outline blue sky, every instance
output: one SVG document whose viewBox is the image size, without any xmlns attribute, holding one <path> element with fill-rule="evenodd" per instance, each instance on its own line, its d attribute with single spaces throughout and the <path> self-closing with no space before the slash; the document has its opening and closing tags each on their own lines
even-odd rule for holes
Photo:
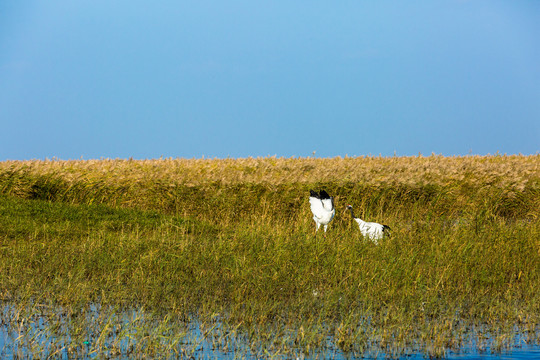
<svg viewBox="0 0 540 360">
<path fill-rule="evenodd" d="M 508 153 L 536 154 L 540 149 L 540 1 L 455 0 L 441 1 L 206 1 L 72 0 L 24 1 L 0 1 L 0 161 L 54 158 L 66 159 L 179 157 L 183 158 L 273 156 L 324 157 L 370 155 L 454 155 Z"/>
</svg>

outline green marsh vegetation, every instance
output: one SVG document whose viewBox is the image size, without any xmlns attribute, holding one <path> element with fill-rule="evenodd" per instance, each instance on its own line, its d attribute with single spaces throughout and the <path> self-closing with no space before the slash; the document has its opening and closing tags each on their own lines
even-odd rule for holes
<svg viewBox="0 0 540 360">
<path fill-rule="evenodd" d="M 502 351 L 513 345 L 517 332 L 522 342 L 540 343 L 540 155 L 533 156 L 350 158 L 316 159 L 193 159 L 1 162 L 0 172 L 0 298 L 3 302 L 2 327 L 15 337 L 20 349 L 38 354 L 94 354 L 110 356 L 133 353 L 151 356 L 191 356 L 205 346 L 246 355 L 286 357 L 335 351 L 353 354 L 384 354 L 390 356 L 420 352 L 437 357 L 469 347 Z M 310 189 L 324 188 L 335 197 L 336 215 L 326 234 L 315 234 L 308 199 Z M 377 246 L 363 238 L 344 207 L 350 202 L 362 219 L 389 224 L 393 232 Z M 195 323 L 199 337 L 191 337 Z"/>
</svg>

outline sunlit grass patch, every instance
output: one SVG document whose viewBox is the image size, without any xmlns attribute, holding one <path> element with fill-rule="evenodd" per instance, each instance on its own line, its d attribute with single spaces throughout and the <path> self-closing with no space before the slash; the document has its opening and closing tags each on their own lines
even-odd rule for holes
<svg viewBox="0 0 540 360">
<path fill-rule="evenodd" d="M 482 158 L 448 158 L 279 159 L 275 158 L 213 161 L 186 160 L 0 163 L 0 296 L 7 306 L 28 311 L 27 320 L 46 308 L 48 326 L 68 326 L 79 344 L 68 344 L 77 355 L 99 350 L 103 356 L 129 355 L 129 351 L 190 356 L 196 348 L 185 345 L 181 334 L 195 323 L 211 342 L 223 348 L 244 342 L 254 346 L 247 351 L 257 355 L 315 354 L 319 351 L 397 355 L 417 350 L 431 356 L 442 356 L 469 344 L 504 349 L 519 331 L 531 342 L 539 342 L 540 226 L 537 206 L 540 202 L 538 157 L 498 157 Z M 324 188 L 335 197 L 337 213 L 326 234 L 316 232 L 307 200 L 310 188 Z M 361 217 L 391 225 L 391 234 L 377 245 L 363 238 L 344 207 L 351 202 Z M 129 332 L 123 316 L 135 310 L 140 316 L 134 324 L 150 334 L 146 337 Z M 92 314 L 105 317 L 83 330 L 85 320 Z M 70 314 L 69 321 L 55 319 L 55 308 Z M 480 343 L 472 338 L 482 333 L 490 339 Z M 128 346 L 117 339 L 125 337 L 137 339 Z M 82 347 L 79 341 L 88 341 L 96 347 Z M 28 345 L 38 335 L 27 334 Z M 319 168 L 328 165 L 332 171 Z"/>
</svg>

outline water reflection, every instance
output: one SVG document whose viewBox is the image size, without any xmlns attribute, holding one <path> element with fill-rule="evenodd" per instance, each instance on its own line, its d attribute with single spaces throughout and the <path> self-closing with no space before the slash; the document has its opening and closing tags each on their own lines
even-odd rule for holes
<svg viewBox="0 0 540 360">
<path fill-rule="evenodd" d="M 263 358 L 286 359 L 361 359 L 392 358 L 425 359 L 430 352 L 421 343 L 406 349 L 393 350 L 389 347 L 383 347 L 375 341 L 368 341 L 361 351 L 345 352 L 336 345 L 330 336 L 319 349 L 309 349 L 298 347 L 294 340 L 296 334 L 291 333 L 278 337 L 269 337 L 267 342 L 257 340 L 239 326 L 233 326 L 222 323 L 219 314 L 203 320 L 195 320 L 186 316 L 156 315 L 140 309 L 120 310 L 112 307 L 106 308 L 96 305 L 77 311 L 31 305 L 22 308 L 6 304 L 1 308 L 0 337 L 0 359 L 28 358 L 104 358 L 125 359 L 143 356 L 153 358 L 258 359 Z M 525 336 L 516 329 L 514 337 L 502 345 L 493 337 L 471 333 L 462 348 L 445 351 L 441 356 L 448 359 L 525 359 L 540 358 L 539 334 Z"/>
</svg>

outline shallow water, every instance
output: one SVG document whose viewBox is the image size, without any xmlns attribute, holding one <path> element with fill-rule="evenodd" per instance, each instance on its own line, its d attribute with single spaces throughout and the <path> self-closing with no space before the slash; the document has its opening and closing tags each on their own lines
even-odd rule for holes
<svg viewBox="0 0 540 360">
<path fill-rule="evenodd" d="M 479 353 L 476 351 L 472 351 L 467 353 L 451 355 L 448 356 L 447 359 L 452 360 L 473 360 L 477 359 L 490 360 L 525 360 L 540 359 L 540 346 L 527 346 L 520 348 L 516 348 L 506 352 L 500 353 Z"/>
<path fill-rule="evenodd" d="M 10 336 L 3 327 L 0 331 L 0 358 L 5 359 L 28 358 L 47 358 L 52 357 L 62 359 L 68 359 L 77 358 L 90 359 L 103 356 L 116 359 L 128 359 L 144 355 L 142 353 L 116 354 L 104 352 L 99 356 L 90 350 L 90 344 L 86 354 L 73 356 L 65 348 L 56 353 L 45 344 L 42 345 L 51 350 L 34 354 L 30 349 L 18 348 L 16 344 L 17 340 Z M 473 360 L 477 359 L 488 360 L 501 360 L 510 359 L 519 360 L 540 359 L 540 345 L 525 345 L 524 346 L 512 348 L 499 353 L 494 353 L 488 350 L 481 352 L 475 349 L 463 350 L 458 353 L 449 352 L 442 358 L 450 360 Z M 208 359 L 253 359 L 266 358 L 264 354 L 250 354 L 243 351 L 238 352 L 217 350 L 210 342 L 203 340 L 191 352 L 163 355 L 158 355 L 157 358 L 185 358 Z M 313 352 L 306 356 L 302 353 L 268 356 L 275 359 L 333 359 L 337 360 L 360 359 L 375 359 L 394 358 L 390 355 L 382 353 L 374 354 L 345 354 L 339 350 Z M 428 358 L 425 353 L 418 352 L 401 355 L 395 358 L 403 359 L 418 360 Z M 196 329 L 193 334 L 194 343 L 203 336 Z"/>
<path fill-rule="evenodd" d="M 278 359 L 370 359 L 395 358 L 416 360 L 429 358 L 429 349 L 422 349 L 421 343 L 417 348 L 394 353 L 384 352 L 375 344 L 361 353 L 345 353 L 333 344 L 332 339 L 328 339 L 325 348 L 312 350 L 305 354 L 302 349 L 291 347 L 284 351 L 270 347 L 252 348 L 248 336 L 221 325 L 218 318 L 204 324 L 197 321 L 174 321 L 165 317 L 157 317 L 140 310 L 123 311 L 119 312 L 114 309 L 106 309 L 93 305 L 76 320 L 59 309 L 53 316 L 44 314 L 34 308 L 27 312 L 6 304 L 0 313 L 0 359 L 28 358 L 90 359 L 97 358 L 129 359 L 134 357 L 159 358 L 247 359 L 271 358 Z M 483 337 L 482 344 L 478 344 L 473 340 L 459 350 L 448 350 L 441 356 L 446 359 L 457 360 L 483 359 L 487 360 L 504 359 L 540 359 L 540 338 L 537 334 L 530 343 L 516 330 L 515 336 L 502 347 L 496 348 L 494 339 Z"/>
</svg>

